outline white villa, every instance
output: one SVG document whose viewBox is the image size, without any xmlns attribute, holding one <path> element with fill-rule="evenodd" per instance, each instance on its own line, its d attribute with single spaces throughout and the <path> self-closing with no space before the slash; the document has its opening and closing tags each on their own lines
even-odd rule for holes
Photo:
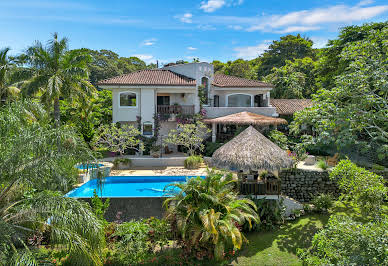
<svg viewBox="0 0 388 266">
<path fill-rule="evenodd" d="M 200 63 L 192 63 L 171 65 L 158 69 L 143 70 L 104 80 L 97 83 L 100 88 L 111 90 L 113 99 L 113 122 L 128 123 L 137 123 L 141 121 L 142 134 L 146 136 L 152 136 L 154 131 L 155 117 L 160 117 L 160 135 L 166 135 L 170 129 L 177 127 L 176 119 L 180 117 L 188 117 L 200 112 L 200 100 L 198 96 L 200 89 L 204 96 L 203 107 L 206 120 L 212 125 L 212 140 L 215 141 L 217 134 L 222 128 L 210 120 L 244 112 L 248 112 L 251 117 L 257 115 L 256 120 L 263 118 L 267 121 L 274 121 L 275 126 L 279 115 L 276 107 L 272 106 L 270 100 L 270 93 L 272 85 L 264 82 L 219 74 L 215 74 L 212 64 L 202 62 Z"/>
</svg>

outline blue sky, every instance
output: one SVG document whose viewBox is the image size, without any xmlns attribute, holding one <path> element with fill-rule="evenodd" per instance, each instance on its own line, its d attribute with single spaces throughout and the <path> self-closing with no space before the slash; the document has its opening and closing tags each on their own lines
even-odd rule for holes
<svg viewBox="0 0 388 266">
<path fill-rule="evenodd" d="M 21 52 L 36 40 L 46 41 L 51 37 L 51 33 L 56 32 L 70 39 L 70 48 L 110 49 L 122 56 L 137 56 L 149 63 L 158 60 L 162 63 L 183 59 L 191 61 L 194 56 L 202 61 L 210 61 L 214 59 L 224 61 L 240 58 L 249 59 L 255 58 L 267 48 L 269 42 L 283 35 L 300 33 L 313 39 L 316 47 L 323 47 L 327 41 L 337 36 L 339 27 L 373 21 L 385 21 L 388 17 L 388 2 L 383 0 L 343 1 L 315 0 L 304 1 L 280 0 L 158 0 L 125 1 L 111 0 L 0 0 L 0 47 L 11 47 L 13 55 Z"/>
</svg>

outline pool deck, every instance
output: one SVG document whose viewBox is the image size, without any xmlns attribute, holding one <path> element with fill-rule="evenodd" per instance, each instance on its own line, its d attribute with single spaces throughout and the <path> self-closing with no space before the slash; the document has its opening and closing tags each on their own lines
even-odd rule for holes
<svg viewBox="0 0 388 266">
<path fill-rule="evenodd" d="M 183 167 L 147 167 L 147 169 L 143 169 L 139 168 L 127 170 L 111 170 L 110 176 L 115 176 L 187 176 L 185 175 L 192 176 L 196 176 L 194 175 L 202 176 L 206 174 L 206 172 L 207 168 L 191 169 L 186 169 Z"/>
</svg>

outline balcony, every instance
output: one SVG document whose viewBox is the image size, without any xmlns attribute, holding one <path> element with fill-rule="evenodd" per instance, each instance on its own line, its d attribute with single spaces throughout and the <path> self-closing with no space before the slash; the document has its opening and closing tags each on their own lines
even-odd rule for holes
<svg viewBox="0 0 388 266">
<path fill-rule="evenodd" d="M 177 115 L 181 115 L 186 116 L 194 115 L 195 111 L 194 110 L 194 105 L 157 105 L 157 112 L 160 116 L 161 120 L 164 121 L 168 120 L 172 117 Z"/>
</svg>

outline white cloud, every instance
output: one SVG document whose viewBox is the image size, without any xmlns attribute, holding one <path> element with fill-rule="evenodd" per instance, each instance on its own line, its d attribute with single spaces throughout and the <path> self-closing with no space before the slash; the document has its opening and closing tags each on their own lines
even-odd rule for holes
<svg viewBox="0 0 388 266">
<path fill-rule="evenodd" d="M 360 21 L 370 19 L 378 15 L 385 13 L 388 9 L 388 5 L 370 6 L 364 6 L 374 2 L 366 0 L 368 1 L 363 1 L 354 6 L 340 5 L 336 5 L 325 8 L 318 8 L 309 10 L 305 10 L 293 12 L 283 15 L 275 15 L 264 17 L 261 22 L 251 26 L 246 30 L 251 31 L 272 31 L 286 33 L 286 32 L 303 31 L 312 31 L 322 28 L 317 25 L 345 23 L 350 23 L 354 21 Z"/>
<path fill-rule="evenodd" d="M 150 38 L 152 39 L 144 40 L 142 43 L 142 45 L 145 46 L 151 46 L 155 44 L 157 39 L 155 38 Z"/>
<path fill-rule="evenodd" d="M 190 13 L 186 13 L 182 15 L 175 16 L 175 18 L 179 19 L 181 22 L 186 23 L 192 23 L 192 14 Z"/>
<path fill-rule="evenodd" d="M 324 48 L 327 44 L 329 39 L 325 37 L 313 36 L 312 35 L 311 40 L 314 42 L 313 47 L 314 48 Z"/>
<path fill-rule="evenodd" d="M 363 6 L 372 4 L 375 2 L 372 0 L 362 0 L 364 1 L 360 1 L 358 4 L 358 6 Z"/>
<path fill-rule="evenodd" d="M 200 9 L 201 9 L 205 12 L 211 13 L 218 9 L 222 7 L 226 4 L 226 1 L 224 0 L 208 0 L 207 2 L 205 1 L 201 2 L 201 4 Z"/>
<path fill-rule="evenodd" d="M 145 54 L 135 54 L 131 56 L 137 57 L 142 60 L 148 64 L 156 61 L 156 60 L 153 55 Z"/>
<path fill-rule="evenodd" d="M 268 47 L 271 42 L 271 41 L 266 40 L 261 43 L 255 46 L 238 47 L 234 48 L 236 58 L 240 58 L 248 60 L 253 59 L 264 53 L 268 48 Z"/>
<path fill-rule="evenodd" d="M 187 47 L 188 50 L 193 51 L 197 50 L 197 48 L 193 47 L 189 46 L 191 47 Z"/>
<path fill-rule="evenodd" d="M 304 32 L 318 30 L 320 29 L 320 27 L 314 26 L 292 26 L 276 31 L 278 33 L 285 33 L 300 32 Z"/>
</svg>

